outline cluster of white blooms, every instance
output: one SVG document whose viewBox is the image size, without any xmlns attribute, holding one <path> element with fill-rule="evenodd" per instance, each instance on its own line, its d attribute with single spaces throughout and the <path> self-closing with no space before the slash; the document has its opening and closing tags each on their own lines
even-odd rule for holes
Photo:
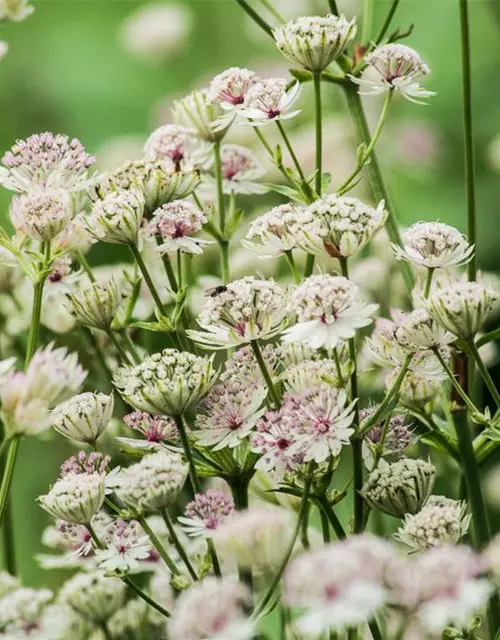
<svg viewBox="0 0 500 640">
<path fill-rule="evenodd" d="M 188 535 L 195 537 L 198 536 L 209 537 L 213 536 L 215 532 L 221 525 L 232 513 L 234 509 L 234 501 L 223 493 L 219 491 L 209 490 L 203 494 L 196 494 L 193 501 L 187 504 L 184 512 L 185 516 L 178 517 L 179 522 Z"/>
<path fill-rule="evenodd" d="M 143 193 L 137 189 L 130 189 L 110 193 L 102 200 L 95 204 L 91 217 L 88 221 L 88 230 L 100 240 L 105 242 L 123 244 L 132 244 L 136 242 L 144 213 L 145 199 Z"/>
<path fill-rule="evenodd" d="M 162 241 L 157 250 L 162 254 L 177 251 L 193 254 L 199 254 L 203 252 L 203 247 L 209 243 L 208 241 L 191 237 L 194 233 L 198 232 L 207 221 L 205 215 L 192 202 L 181 200 L 176 200 L 161 207 L 155 211 L 152 219 L 149 223 L 147 228 L 149 234 L 158 236 Z"/>
<path fill-rule="evenodd" d="M 18 232 L 40 242 L 52 240 L 68 225 L 73 216 L 72 202 L 69 193 L 63 189 L 49 189 L 21 195 L 13 199 L 10 212 L 11 221 Z"/>
<path fill-rule="evenodd" d="M 52 424 L 56 431 L 69 438 L 81 442 L 94 443 L 104 431 L 108 425 L 113 415 L 114 403 L 113 395 L 86 392 L 75 396 L 57 406 L 52 413 Z"/>
<path fill-rule="evenodd" d="M 291 203 L 287 203 L 273 208 L 268 212 L 255 219 L 251 224 L 245 239 L 242 244 L 258 253 L 262 257 L 276 257 L 294 249 L 299 246 L 300 236 L 302 228 L 303 209 Z"/>
<path fill-rule="evenodd" d="M 97 623 L 105 621 L 125 604 L 127 586 L 117 578 L 107 577 L 100 570 L 86 573 L 80 573 L 69 579 L 62 587 L 59 593 L 59 602 L 68 605 L 85 617 Z"/>
<path fill-rule="evenodd" d="M 68 295 L 70 302 L 72 312 L 79 322 L 87 326 L 104 330 L 108 330 L 116 316 L 117 311 L 123 300 L 123 293 L 117 281 L 112 276 L 101 282 L 96 282 L 82 288 L 78 288 Z"/>
<path fill-rule="evenodd" d="M 292 88 L 288 88 L 287 80 L 279 77 L 262 79 L 255 83 L 249 90 L 246 95 L 243 107 L 238 114 L 248 119 L 253 126 L 260 126 L 278 120 L 286 120 L 292 118 L 298 114 L 300 110 L 289 111 L 297 100 L 300 93 L 301 87 L 300 83 L 295 83 Z"/>
<path fill-rule="evenodd" d="M 172 124 L 168 124 L 160 127 L 151 134 L 144 147 L 145 158 L 153 162 L 158 161 L 169 163 L 174 172 L 188 172 L 203 169 L 207 166 L 210 147 L 197 139 L 196 132 L 192 129 Z"/>
</svg>

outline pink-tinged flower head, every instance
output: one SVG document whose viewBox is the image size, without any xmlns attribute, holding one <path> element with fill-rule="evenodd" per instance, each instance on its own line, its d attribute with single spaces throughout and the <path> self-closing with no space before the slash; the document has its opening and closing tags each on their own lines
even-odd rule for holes
<svg viewBox="0 0 500 640">
<path fill-rule="evenodd" d="M 69 474 L 90 474 L 97 473 L 102 475 L 106 474 L 106 470 L 110 461 L 110 457 L 106 456 L 99 452 L 94 452 L 86 453 L 85 451 L 81 450 L 78 454 L 67 459 L 61 467 L 60 476 L 64 477 Z"/>
<path fill-rule="evenodd" d="M 248 345 L 240 348 L 235 352 L 233 356 L 226 361 L 224 370 L 220 373 L 220 382 L 223 383 L 239 384 L 242 389 L 255 388 L 261 387 L 266 385 L 260 368 L 251 347 Z M 281 347 L 270 344 L 268 344 L 260 350 L 267 369 L 272 377 L 276 377 L 278 365 L 281 357 Z"/>
<path fill-rule="evenodd" d="M 210 85 L 207 96 L 208 101 L 220 104 L 222 108 L 229 111 L 242 106 L 249 90 L 256 81 L 256 77 L 255 73 L 245 68 L 231 67 L 220 74 L 214 77 Z"/>
<path fill-rule="evenodd" d="M 166 441 L 178 441 L 178 432 L 174 420 L 166 416 L 157 416 L 141 411 L 134 411 L 123 418 L 126 425 L 132 429 L 139 432 L 144 435 L 148 442 L 153 443 L 160 444 Z"/>
<path fill-rule="evenodd" d="M 160 127 L 153 132 L 145 144 L 144 151 L 147 160 L 171 163 L 172 168 L 174 172 L 191 171 L 205 168 L 208 163 L 207 157 L 210 151 L 210 146 L 197 138 L 196 133 L 193 129 L 173 124 L 168 124 Z"/>
<path fill-rule="evenodd" d="M 95 158 L 87 154 L 81 142 L 77 138 L 70 139 L 65 135 L 46 132 L 41 134 L 35 134 L 24 140 L 18 140 L 14 146 L 3 156 L 2 161 L 6 169 L 0 170 L 0 184 L 11 190 L 25 193 L 36 187 L 59 189 L 64 189 L 71 192 L 85 191 L 96 179 L 89 176 L 88 170 L 95 162 Z"/>
<path fill-rule="evenodd" d="M 82 556 L 86 556 L 92 553 L 93 551 L 92 537 L 88 528 L 84 525 L 73 524 L 60 519 L 56 524 L 56 530 L 61 539 L 61 545 L 70 549 L 72 554 L 78 557 Z"/>
<path fill-rule="evenodd" d="M 241 242 L 244 246 L 259 254 L 260 258 L 267 258 L 276 257 L 299 246 L 299 242 L 302 236 L 304 208 L 288 203 L 274 207 L 269 211 L 255 219 L 250 225 L 246 238 Z"/>
<path fill-rule="evenodd" d="M 40 242 L 53 240 L 70 222 L 73 216 L 73 208 L 70 194 L 65 189 L 54 189 L 44 190 L 38 189 L 27 194 L 23 194 L 13 198 L 10 210 L 10 218 L 18 234 L 29 237 Z"/>
<path fill-rule="evenodd" d="M 239 111 L 239 115 L 250 120 L 252 125 L 259 126 L 273 121 L 289 119 L 300 113 L 300 110 L 290 111 L 290 109 L 298 97 L 301 89 L 300 83 L 295 83 L 292 88 L 288 89 L 288 84 L 287 79 L 276 77 L 263 79 L 254 84 L 249 90 L 246 96 L 243 108 Z"/>
<path fill-rule="evenodd" d="M 105 548 L 96 550 L 96 556 L 99 563 L 99 567 L 107 572 L 114 571 L 126 572 L 139 568 L 139 560 L 147 560 L 150 555 L 151 546 L 148 537 L 144 532 L 137 521 L 132 521 L 128 522 L 121 520 L 116 520 L 111 523 L 107 529 L 104 539 Z"/>
<path fill-rule="evenodd" d="M 199 210 L 197 206 L 185 200 L 176 200 L 161 207 L 155 211 L 154 215 L 147 228 L 149 235 L 158 235 L 163 242 L 157 247 L 160 254 L 181 250 L 186 253 L 201 254 L 205 245 L 210 242 L 191 236 L 201 230 L 207 220 L 203 212 Z"/>
<path fill-rule="evenodd" d="M 267 192 L 267 187 L 255 181 L 262 178 L 265 173 L 265 169 L 251 151 L 240 145 L 232 144 L 227 144 L 222 146 L 221 151 L 221 157 L 224 192 L 228 194 L 234 193 L 247 194 L 261 194 Z"/>
<path fill-rule="evenodd" d="M 226 518 L 231 515 L 234 509 L 234 501 L 222 492 L 209 489 L 206 493 L 196 494 L 193 501 L 187 504 L 185 510 L 185 516 L 178 518 L 179 522 L 188 535 L 195 537 L 198 536 L 211 537 L 215 531 Z"/>
</svg>

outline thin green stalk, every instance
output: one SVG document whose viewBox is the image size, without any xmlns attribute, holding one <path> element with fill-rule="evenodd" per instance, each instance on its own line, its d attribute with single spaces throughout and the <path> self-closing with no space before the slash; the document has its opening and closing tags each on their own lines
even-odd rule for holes
<svg viewBox="0 0 500 640">
<path fill-rule="evenodd" d="M 390 90 L 386 96 L 378 122 L 374 132 L 361 160 L 345 181 L 336 191 L 340 196 L 350 190 L 353 186 L 352 182 L 359 174 L 366 165 L 374 149 L 383 129 L 387 117 L 388 111 L 393 95 L 393 90 Z"/>
<path fill-rule="evenodd" d="M 93 271 L 91 267 L 83 253 L 84 252 L 78 251 L 76 254 L 77 259 L 84 272 L 86 273 L 91 283 L 95 283 L 96 281 Z"/>
<path fill-rule="evenodd" d="M 112 636 L 110 632 L 109 631 L 107 624 L 104 622 L 100 625 L 99 625 L 105 639 L 106 640 L 112 640 Z"/>
<path fill-rule="evenodd" d="M 222 241 L 219 243 L 220 249 L 221 278 L 224 284 L 227 284 L 230 280 L 229 254 L 229 245 L 228 241 Z"/>
<path fill-rule="evenodd" d="M 276 19 L 281 23 L 282 23 L 286 22 L 285 18 L 279 13 L 270 0 L 260 0 L 261 2 Z"/>
<path fill-rule="evenodd" d="M 336 0 L 328 0 L 328 3 L 330 11 L 333 15 L 339 15 L 339 11 L 337 5 Z"/>
<path fill-rule="evenodd" d="M 373 18 L 373 0 L 364 0 L 363 12 L 362 25 L 361 44 L 366 45 L 370 40 Z"/>
<path fill-rule="evenodd" d="M 258 138 L 261 143 L 267 152 L 272 161 L 289 184 L 294 188 L 297 186 L 291 178 L 287 172 L 282 162 L 277 161 L 273 150 L 265 138 L 261 131 L 259 127 L 255 126 L 256 127 L 252 127 Z"/>
<path fill-rule="evenodd" d="M 384 640 L 384 637 L 376 620 L 377 619 L 372 619 L 368 624 L 373 640 Z"/>
<path fill-rule="evenodd" d="M 3 473 L 2 482 L 0 488 L 0 526 L 2 524 L 6 509 L 7 501 L 8 501 L 18 452 L 20 440 L 20 435 L 16 434 L 11 438 L 7 452 L 6 464 Z"/>
<path fill-rule="evenodd" d="M 134 363 L 125 349 L 118 338 L 115 332 L 110 329 L 106 330 L 106 334 L 112 342 L 117 350 L 120 357 L 124 363 L 131 365 Z"/>
<path fill-rule="evenodd" d="M 443 368 L 448 376 L 454 388 L 458 394 L 464 402 L 466 407 L 473 413 L 479 413 L 477 408 L 472 401 L 466 392 L 462 387 L 456 378 L 455 375 L 437 348 L 434 352 L 440 363 Z"/>
<path fill-rule="evenodd" d="M 236 480 L 230 483 L 230 487 L 234 502 L 237 511 L 245 511 L 248 507 L 248 482 L 245 480 Z M 253 602 L 253 594 L 254 588 L 252 567 L 248 567 L 238 566 L 238 571 L 239 581 L 246 585 L 252 595 L 252 604 Z"/>
<path fill-rule="evenodd" d="M 476 246 L 476 231 L 477 227 L 476 218 L 475 172 L 474 163 L 474 152 L 472 114 L 471 58 L 469 26 L 468 0 L 459 0 L 459 6 L 461 37 L 462 74 L 463 96 L 463 117 L 465 174 L 467 210 L 467 235 L 470 243 Z M 468 277 L 469 281 L 476 281 L 476 254 L 474 253 L 467 266 Z"/>
<path fill-rule="evenodd" d="M 293 255 L 292 251 L 291 250 L 287 250 L 284 255 L 290 267 L 294 280 L 295 283 L 298 284 L 301 282 L 301 277 L 297 269 Z"/>
<path fill-rule="evenodd" d="M 326 517 L 330 523 L 339 541 L 347 537 L 343 527 L 334 510 L 326 498 L 327 497 L 317 498 L 321 511 Z"/>
<path fill-rule="evenodd" d="M 144 278 L 158 310 L 160 311 L 161 315 L 166 316 L 166 310 L 153 281 L 145 263 L 144 262 L 142 257 L 138 248 L 135 244 L 131 244 L 129 247 Z"/>
<path fill-rule="evenodd" d="M 327 544 L 331 542 L 330 527 L 328 519 L 324 511 L 320 509 L 319 513 L 320 513 L 321 526 L 323 539 L 324 543 Z"/>
<path fill-rule="evenodd" d="M 169 569 L 172 575 L 180 575 L 180 572 L 178 568 L 148 523 L 144 516 L 139 516 L 138 520 L 144 530 L 148 536 L 152 544 Z"/>
<path fill-rule="evenodd" d="M 472 338 L 468 343 L 468 348 L 481 376 L 489 391 L 496 405 L 500 408 L 500 394 L 483 361 L 480 355 L 477 347 Z"/>
<path fill-rule="evenodd" d="M 270 25 L 252 8 L 246 0 L 235 0 L 243 9 L 263 30 L 269 36 L 274 39 L 273 35 L 273 31 Z"/>
<path fill-rule="evenodd" d="M 309 277 L 312 273 L 314 268 L 315 260 L 315 256 L 311 254 L 307 254 L 304 275 L 305 278 Z"/>
<path fill-rule="evenodd" d="M 292 159 L 293 163 L 302 182 L 304 189 L 309 192 L 310 196 L 310 189 L 297 156 L 282 124 L 280 120 L 276 120 L 276 124 L 279 131 L 282 137 L 286 147 Z"/>
<path fill-rule="evenodd" d="M 433 268 L 428 268 L 427 270 L 427 274 L 425 287 L 424 292 L 424 298 L 428 298 L 431 288 L 432 281 L 435 269 Z"/>
<path fill-rule="evenodd" d="M 124 322 L 124 326 L 127 327 L 131 323 L 135 308 L 139 297 L 141 285 L 141 279 L 137 278 L 134 282 L 132 288 L 131 294 L 126 307 Z"/>
<path fill-rule="evenodd" d="M 257 361 L 262 374 L 267 385 L 272 402 L 277 409 L 280 405 L 280 398 L 278 393 L 273 383 L 272 379 L 260 350 L 258 340 L 253 340 L 250 342 L 255 357 Z"/>
<path fill-rule="evenodd" d="M 220 252 L 220 263 L 221 275 L 224 285 L 228 283 L 230 278 L 229 269 L 229 242 L 225 235 L 226 229 L 226 220 L 225 199 L 223 189 L 223 178 L 220 141 L 214 144 L 215 173 L 217 188 L 217 203 L 219 218 L 219 227 L 223 240 L 219 240 Z"/>
<path fill-rule="evenodd" d="M 316 163 L 315 190 L 318 197 L 321 197 L 322 187 L 322 115 L 321 92 L 321 73 L 314 73 L 313 79 L 314 85 L 315 107 L 315 153 Z"/>
<path fill-rule="evenodd" d="M 375 152 L 371 153 L 371 162 L 366 166 L 372 189 L 376 201 L 384 200 L 388 215 L 386 226 L 389 237 L 392 242 L 402 247 L 402 241 L 394 208 L 384 181 L 378 160 Z M 370 132 L 359 94 L 356 87 L 353 83 L 345 83 L 343 86 L 348 106 L 354 121 L 359 140 L 369 146 L 371 138 Z M 412 269 L 406 261 L 397 261 L 402 273 L 407 287 L 410 293 L 413 289 L 415 281 Z"/>
<path fill-rule="evenodd" d="M 190 561 L 188 556 L 177 535 L 175 529 L 168 513 L 165 508 L 161 513 L 163 520 L 168 530 L 171 540 L 189 572 L 194 581 L 198 581 L 198 576 Z"/>
<path fill-rule="evenodd" d="M 171 289 L 175 294 L 178 290 L 178 286 L 177 281 L 173 267 L 168 253 L 164 253 L 162 257 L 164 266 Z"/>
<path fill-rule="evenodd" d="M 401 0 L 393 0 L 391 7 L 381 28 L 375 40 L 375 42 L 377 45 L 381 43 L 385 37 L 386 34 L 389 28 L 395 13 Z"/>
<path fill-rule="evenodd" d="M 488 343 L 498 339 L 500 338 L 500 326 L 499 328 L 485 334 L 475 342 L 477 348 L 479 348 Z"/>
<path fill-rule="evenodd" d="M 135 364 L 141 363 L 141 358 L 126 328 L 120 333 L 126 346 L 127 352 L 131 355 L 133 360 Z"/>
</svg>

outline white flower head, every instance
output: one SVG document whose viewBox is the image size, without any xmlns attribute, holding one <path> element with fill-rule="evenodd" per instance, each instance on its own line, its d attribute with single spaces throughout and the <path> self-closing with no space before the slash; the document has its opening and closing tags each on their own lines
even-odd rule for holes
<svg viewBox="0 0 500 640">
<path fill-rule="evenodd" d="M 319 387 L 325 384 L 335 386 L 339 386 L 339 372 L 336 361 L 329 359 L 322 359 L 320 360 L 304 360 L 296 364 L 291 364 L 285 368 L 282 379 L 287 390 L 294 393 L 300 393 L 308 389 Z"/>
<path fill-rule="evenodd" d="M 232 193 L 249 195 L 266 193 L 269 189 L 265 186 L 256 182 L 263 177 L 265 173 L 265 169 L 260 162 L 250 150 L 240 145 L 232 144 L 226 144 L 221 147 L 221 158 L 223 182 L 223 191 L 228 195 Z M 211 176 L 205 176 L 205 181 L 210 187 L 215 187 L 215 179 Z"/>
<path fill-rule="evenodd" d="M 301 110 L 289 111 L 297 99 L 301 90 L 301 83 L 295 83 L 289 90 L 287 80 L 279 77 L 263 79 L 254 84 L 247 93 L 243 107 L 238 113 L 242 117 L 252 121 L 248 124 L 255 126 L 260 126 L 270 122 L 289 119 L 299 114 Z"/>
<path fill-rule="evenodd" d="M 384 424 L 374 424 L 365 435 L 363 439 L 363 458 L 366 468 L 371 471 L 378 456 L 394 455 L 400 457 L 404 450 L 413 444 L 415 440 L 410 424 L 405 424 L 405 415 L 397 414 L 391 417 L 386 427 Z M 359 415 L 361 427 L 369 421 L 379 406 L 375 405 L 365 409 L 360 410 Z M 381 438 L 385 432 L 385 438 Z"/>
<path fill-rule="evenodd" d="M 172 111 L 174 122 L 179 125 L 192 129 L 197 133 L 198 137 L 207 142 L 218 142 L 224 137 L 232 122 L 232 117 L 228 118 L 225 112 L 220 104 L 210 101 L 209 96 L 209 92 L 206 88 L 194 91 L 181 100 L 175 101 Z"/>
<path fill-rule="evenodd" d="M 15 22 L 23 21 L 33 13 L 34 7 L 28 3 L 28 0 L 0 0 L 0 22 L 7 20 Z"/>
<path fill-rule="evenodd" d="M 275 207 L 257 218 L 250 225 L 246 238 L 242 241 L 242 245 L 258 253 L 260 258 L 273 258 L 281 255 L 298 247 L 301 238 L 303 224 L 304 208 L 291 204 L 284 204 Z"/>
<path fill-rule="evenodd" d="M 393 90 L 398 91 L 409 101 L 419 104 L 425 104 L 421 100 L 432 96 L 436 93 L 422 88 L 417 81 L 420 77 L 429 75 L 430 69 L 422 60 L 419 54 L 413 49 L 405 45 L 397 43 L 391 43 L 378 47 L 364 58 L 367 65 L 375 70 L 377 77 L 374 81 L 365 77 L 360 79 L 351 77 L 353 81 L 360 85 L 362 89 L 361 93 L 365 95 L 380 94 Z"/>
<path fill-rule="evenodd" d="M 189 335 L 196 341 L 203 345 L 214 349 L 218 349 L 245 344 L 257 339 L 269 339 L 279 334 L 283 330 L 286 313 L 286 296 L 281 286 L 272 279 L 262 280 L 250 276 L 232 282 L 216 291 L 208 297 L 199 317 L 198 322 L 203 331 L 188 331 Z"/>
<path fill-rule="evenodd" d="M 385 223 L 388 214 L 383 201 L 375 208 L 365 204 L 357 198 L 337 196 L 333 194 L 316 201 L 307 208 L 302 226 L 303 241 L 302 248 L 309 253 L 319 255 L 327 254 L 336 258 L 350 256 L 364 246 Z"/>
<path fill-rule="evenodd" d="M 469 339 L 479 331 L 492 309 L 493 305 L 500 296 L 496 291 L 478 282 L 460 282 L 438 290 L 430 296 L 426 303 L 426 308 L 433 319 L 454 335 L 465 340 Z"/>
<path fill-rule="evenodd" d="M 426 309 L 417 309 L 404 316 L 402 323 L 395 329 L 395 338 L 400 345 L 411 351 L 417 352 L 427 349 L 440 349 L 450 344 L 455 341 L 455 337 L 440 325 L 431 317 Z"/>
<path fill-rule="evenodd" d="M 122 244 L 134 244 L 137 240 L 144 213 L 145 201 L 143 193 L 137 188 L 109 193 L 104 199 L 96 202 L 91 215 L 88 220 L 87 227 L 90 233 L 103 242 Z"/>
<path fill-rule="evenodd" d="M 408 228 L 403 234 L 403 247 L 393 244 L 392 247 L 395 254 L 398 259 L 406 260 L 416 266 L 421 266 L 429 268 L 447 268 L 466 264 L 472 257 L 474 253 L 474 246 L 469 244 L 467 238 L 455 228 L 440 222 L 419 222 Z"/>
<path fill-rule="evenodd" d="M 142 434 L 146 438 L 145 442 L 149 445 L 149 448 L 156 448 L 164 442 L 177 442 L 179 438 L 178 430 L 173 419 L 167 416 L 160 416 L 154 415 L 141 411 L 135 411 L 124 416 L 123 420 L 128 427 Z"/>
<path fill-rule="evenodd" d="M 7 55 L 9 48 L 9 47 L 8 43 L 3 40 L 0 40 L 0 61 Z M 0 174 L 2 173 L 0 169 Z"/>
<path fill-rule="evenodd" d="M 88 170 L 95 162 L 95 158 L 86 153 L 81 142 L 77 138 L 69 139 L 67 135 L 47 133 L 35 134 L 24 140 L 17 140 L 14 146 L 3 156 L 2 161 L 5 169 L 0 168 L 0 183 L 8 189 L 26 194 L 36 188 L 63 189 L 69 192 L 78 192 L 86 190 L 96 182 L 96 176 L 89 176 Z"/>
<path fill-rule="evenodd" d="M 33 239 L 41 242 L 53 240 L 70 222 L 73 216 L 72 200 L 69 193 L 62 189 L 37 190 L 26 193 L 13 198 L 10 210 L 10 217 L 13 225 L 18 233 L 28 236 Z"/>
<path fill-rule="evenodd" d="M 207 219 L 201 210 L 194 204 L 186 200 L 176 200 L 161 207 L 154 212 L 152 220 L 148 223 L 147 232 L 151 235 L 158 235 L 162 242 L 157 248 L 160 254 L 181 250 L 185 253 L 196 254 L 201 254 L 204 247 L 211 242 L 191 236 L 201 230 Z"/>
<path fill-rule="evenodd" d="M 51 245 L 55 251 L 70 252 L 77 252 L 86 253 L 97 240 L 88 230 L 87 225 L 87 214 L 81 212 L 72 219 L 69 223 L 54 239 Z"/>
<path fill-rule="evenodd" d="M 56 518 L 75 524 L 89 524 L 92 518 L 101 508 L 104 502 L 105 492 L 105 475 L 98 473 L 69 473 L 58 480 L 50 490 L 48 494 L 40 496 L 38 502 L 42 508 Z"/>
<path fill-rule="evenodd" d="M 191 171 L 206 169 L 209 163 L 208 156 L 211 150 L 211 145 L 200 140 L 194 130 L 173 124 L 168 124 L 160 127 L 153 132 L 145 144 L 144 151 L 146 159 L 154 162 L 158 161 L 170 163 L 174 172 Z"/>
<path fill-rule="evenodd" d="M 80 572 L 63 584 L 58 596 L 59 602 L 70 605 L 74 610 L 98 624 L 105 621 L 125 604 L 127 586 L 120 579 L 105 576 L 104 571 Z"/>
<path fill-rule="evenodd" d="M 106 428 L 112 418 L 114 406 L 114 399 L 113 394 L 93 393 L 87 392 L 78 395 L 57 406 L 52 412 L 52 424 L 56 431 L 68 438 L 81 442 L 91 443 L 96 441 Z"/>
<path fill-rule="evenodd" d="M 207 99 L 209 102 L 219 104 L 224 110 L 229 111 L 240 108 L 243 104 L 247 93 L 250 88 L 257 80 L 255 73 L 245 68 L 232 67 L 214 77 L 208 90 Z"/>
<path fill-rule="evenodd" d="M 188 466 L 184 464 L 180 455 L 176 453 L 162 449 L 144 456 L 141 461 L 121 470 L 117 480 L 117 491 L 126 504 L 141 513 L 146 513 L 163 509 L 173 504 L 183 487 L 188 473 Z"/>
<path fill-rule="evenodd" d="M 136 634 L 138 629 L 144 631 L 145 637 L 152 638 L 159 638 L 166 637 L 166 622 L 164 616 L 151 607 L 143 599 L 137 598 L 130 600 L 108 620 L 107 625 L 113 638 L 127 638 L 132 637 Z M 157 596 L 156 592 L 152 591 L 155 597 Z"/>
<path fill-rule="evenodd" d="M 467 505 L 463 502 L 450 499 L 443 496 L 430 496 L 424 507 L 416 514 L 406 514 L 403 525 L 393 537 L 414 551 L 421 551 L 445 544 L 457 544 L 467 532 L 471 519 L 471 515 L 467 513 Z"/>
<path fill-rule="evenodd" d="M 182 528 L 189 536 L 196 537 L 212 537 L 223 521 L 233 513 L 234 509 L 234 502 L 231 497 L 226 496 L 223 492 L 214 490 L 209 490 L 205 493 L 194 495 L 194 500 L 186 505 L 184 513 L 185 515 L 178 518 Z"/>
<path fill-rule="evenodd" d="M 99 568 L 107 572 L 127 572 L 135 570 L 139 568 L 139 561 L 149 559 L 151 550 L 151 544 L 148 537 L 141 528 L 138 522 L 134 521 L 126 522 L 122 520 L 118 520 L 112 522 L 108 527 L 104 537 L 105 545 L 105 549 L 96 549 L 96 556 Z"/>
<path fill-rule="evenodd" d="M 30 630 L 36 632 L 39 628 L 40 618 L 47 603 L 51 601 L 53 597 L 53 593 L 47 589 L 42 589 L 38 590 L 24 587 L 20 587 L 10 591 L 0 599 L 0 625 L 2 629 L 2 635 L 9 640 L 22 640 L 29 637 L 28 635 Z"/>
<path fill-rule="evenodd" d="M 356 35 L 356 22 L 354 18 L 349 22 L 344 15 L 337 16 L 328 15 L 324 17 L 316 16 L 300 17 L 281 26 L 274 30 L 273 34 L 278 48 L 284 56 L 294 63 L 312 72 L 321 72 L 342 54 Z"/>
<path fill-rule="evenodd" d="M 401 400 L 410 404 L 419 405 L 423 405 L 437 397 L 442 391 L 444 382 L 448 377 L 442 367 L 436 376 L 432 370 L 435 363 L 440 366 L 439 362 L 434 354 L 430 354 L 432 359 L 430 363 L 432 367 L 427 373 L 424 368 L 429 364 L 425 357 L 422 361 L 423 367 L 419 371 L 418 363 L 414 370 L 410 369 L 405 375 L 399 391 Z M 399 373 L 398 369 L 393 369 L 386 377 L 384 382 L 386 391 L 389 391 L 394 385 Z M 449 359 L 449 351 L 446 355 L 446 359 Z"/>
<path fill-rule="evenodd" d="M 68 296 L 71 304 L 71 310 L 75 317 L 83 324 L 87 326 L 104 330 L 109 329 L 116 316 L 117 311 L 123 299 L 123 294 L 116 280 L 112 276 L 106 280 L 99 282 L 95 282 L 82 288 L 75 288 L 73 292 Z"/>
<path fill-rule="evenodd" d="M 155 414 L 180 415 L 183 411 L 199 402 L 203 396 L 207 394 L 215 380 L 216 374 L 213 367 L 212 358 L 198 357 L 187 352 L 181 353 L 174 349 L 165 349 L 161 352 L 149 355 L 138 365 L 119 369 L 115 376 L 114 383 L 123 398 L 130 404 L 140 410 Z"/>
<path fill-rule="evenodd" d="M 242 388 L 257 388 L 267 386 L 261 370 L 250 345 L 239 348 L 226 362 L 224 368 L 220 375 L 220 383 L 239 383 Z M 272 378 L 277 378 L 277 371 L 281 355 L 281 347 L 270 344 L 266 344 L 261 350 L 262 357 Z"/>
<path fill-rule="evenodd" d="M 302 282 L 290 295 L 289 311 L 297 314 L 297 323 L 285 331 L 284 342 L 301 343 L 314 349 L 325 348 L 334 348 L 343 340 L 353 337 L 357 329 L 367 326 L 373 321 L 371 317 L 378 308 L 377 304 L 368 304 L 359 297 L 359 288 L 347 279 L 343 277 L 322 274 L 311 276 Z"/>
<path fill-rule="evenodd" d="M 169 635 L 172 640 L 238 640 L 249 640 L 253 635 L 252 625 L 248 617 L 248 612 L 251 605 L 251 598 L 250 594 L 245 586 L 228 579 L 219 579 L 209 576 L 182 593 L 176 603 L 172 618 L 169 623 Z"/>
</svg>

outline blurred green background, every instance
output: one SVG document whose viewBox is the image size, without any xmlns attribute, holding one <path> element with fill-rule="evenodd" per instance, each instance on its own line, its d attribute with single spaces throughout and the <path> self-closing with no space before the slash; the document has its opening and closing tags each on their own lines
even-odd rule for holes
<svg viewBox="0 0 500 640">
<path fill-rule="evenodd" d="M 212 76 L 230 66 L 247 66 L 259 71 L 286 70 L 286 64 L 267 37 L 260 35 L 232 0 L 204 0 L 156 3 L 158 13 L 147 19 L 152 3 L 116 0 L 35 0 L 35 13 L 24 22 L 0 25 L 0 37 L 9 43 L 10 52 L 0 64 L 0 152 L 8 149 L 15 140 L 46 129 L 80 138 L 106 169 L 138 154 L 145 137 L 158 125 L 168 121 L 168 108 L 172 99 L 206 83 Z M 433 71 L 424 86 L 439 93 L 424 107 L 401 101 L 394 105 L 388 126 L 379 145 L 379 154 L 392 192 L 401 224 L 435 218 L 464 229 L 465 207 L 462 146 L 461 78 L 458 4 L 455 0 L 402 0 L 392 26 L 406 28 L 414 23 L 414 32 L 405 42 L 419 51 Z M 500 2 L 470 1 L 472 32 L 474 108 L 480 267 L 493 271 L 499 268 L 498 216 L 500 144 L 494 140 L 500 132 L 500 106 L 498 80 L 500 73 Z M 23 442 L 20 462 L 16 471 L 13 496 L 19 566 L 25 583 L 40 585 L 57 579 L 56 575 L 42 572 L 31 559 L 41 549 L 40 534 L 47 520 L 33 501 L 54 479 L 57 466 L 71 449 L 59 440 L 40 441 L 33 439 Z M 352 166 L 352 134 L 342 99 L 335 86 L 325 86 L 326 137 L 324 167 L 346 174 Z M 327 0 L 283 0 L 275 3 L 287 18 L 313 11 L 327 12 Z M 312 136 L 308 134 L 311 87 L 306 88 L 302 98 L 303 113 L 294 126 L 306 147 L 312 148 Z M 378 27 L 390 5 L 390 0 L 375 0 L 374 26 Z M 0 218 L 6 225 L 10 193 L 0 191 Z M 339 0 L 339 7 L 349 16 L 362 10 L 354 0 Z M 369 98 L 366 109 L 376 118 L 380 102 Z M 252 2 L 266 13 L 258 0 Z M 336 133 L 329 137 L 328 126 Z"/>
</svg>

